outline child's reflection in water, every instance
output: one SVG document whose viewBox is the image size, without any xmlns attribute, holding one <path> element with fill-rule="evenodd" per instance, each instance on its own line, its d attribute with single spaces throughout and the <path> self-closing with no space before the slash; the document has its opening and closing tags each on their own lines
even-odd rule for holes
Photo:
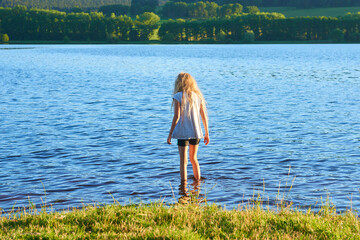
<svg viewBox="0 0 360 240">
<path fill-rule="evenodd" d="M 191 203 L 195 202 L 199 203 L 203 202 L 205 198 L 205 194 L 201 194 L 201 185 L 204 181 L 204 179 L 198 180 L 194 179 L 189 181 L 192 183 L 190 183 L 185 180 L 186 181 L 181 181 L 181 183 L 179 186 L 179 193 L 180 197 L 178 201 L 180 203 Z"/>
</svg>

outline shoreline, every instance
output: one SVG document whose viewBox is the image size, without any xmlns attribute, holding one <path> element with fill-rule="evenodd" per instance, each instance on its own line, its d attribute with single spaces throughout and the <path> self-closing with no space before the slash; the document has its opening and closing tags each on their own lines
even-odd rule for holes
<svg viewBox="0 0 360 240">
<path fill-rule="evenodd" d="M 328 203 L 324 203 L 319 212 L 315 213 L 310 209 L 298 209 L 280 202 L 276 211 L 265 208 L 261 199 L 250 202 L 245 206 L 241 206 L 237 209 L 228 210 L 216 204 L 200 203 L 196 196 L 190 196 L 185 203 L 178 203 L 171 205 L 164 204 L 161 200 L 147 204 L 134 204 L 122 205 L 116 201 L 112 204 L 97 204 L 85 206 L 80 209 L 75 208 L 68 211 L 64 210 L 60 212 L 48 212 L 47 206 L 42 206 L 40 211 L 33 207 L 23 211 L 15 212 L 6 217 L 0 215 L 0 239 L 8 239 L 29 238 L 33 237 L 51 239 L 145 239 L 229 239 L 312 239 L 356 239 L 360 234 L 360 224 L 359 217 L 351 210 L 340 214 L 336 212 L 336 208 Z"/>
<path fill-rule="evenodd" d="M 345 41 L 341 42 L 325 41 L 256 41 L 251 43 L 237 42 L 236 41 L 232 42 L 217 42 L 195 41 L 170 42 L 155 40 L 150 40 L 148 41 L 120 41 L 116 43 L 110 43 L 106 41 L 72 41 L 68 42 L 60 41 L 8 41 L 10 42 L 0 44 L 0 45 L 6 45 L 10 44 L 15 45 L 45 45 L 49 44 L 56 45 L 75 45 L 79 44 L 90 45 L 128 45 L 126 44 L 133 45 L 133 44 L 140 45 L 197 45 L 201 44 L 208 45 L 222 45 L 226 44 L 233 45 L 246 45 L 269 44 L 360 44 L 360 42 L 353 42 Z"/>
</svg>

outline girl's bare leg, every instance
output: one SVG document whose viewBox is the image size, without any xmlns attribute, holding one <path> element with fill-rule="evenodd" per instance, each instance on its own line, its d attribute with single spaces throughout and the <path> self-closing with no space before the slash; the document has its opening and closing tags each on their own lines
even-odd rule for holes
<svg viewBox="0 0 360 240">
<path fill-rule="evenodd" d="M 190 160 L 192 165 L 194 176 L 194 177 L 196 180 L 200 180 L 201 175 L 200 172 L 200 167 L 197 159 L 197 155 L 198 147 L 200 145 L 192 145 L 190 144 L 189 150 Z"/>
<path fill-rule="evenodd" d="M 187 180 L 187 166 L 188 162 L 187 155 L 187 146 L 183 147 L 184 146 L 178 146 L 179 153 L 180 157 L 180 171 L 181 179 L 182 181 Z"/>
</svg>

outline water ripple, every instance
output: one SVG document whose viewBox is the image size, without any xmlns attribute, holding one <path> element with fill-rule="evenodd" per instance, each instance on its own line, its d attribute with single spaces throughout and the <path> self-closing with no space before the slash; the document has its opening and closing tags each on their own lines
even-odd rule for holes
<svg viewBox="0 0 360 240">
<path fill-rule="evenodd" d="M 360 71 L 357 67 L 360 60 L 360 46 L 350 45 L 124 45 L 5 46 L 11 51 L 0 51 L 0 180 L 0 208 L 7 211 L 15 205 L 27 207 L 29 200 L 41 205 L 43 199 L 56 208 L 67 208 L 93 202 L 113 202 L 113 197 L 121 202 L 158 200 L 162 196 L 169 203 L 173 202 L 173 190 L 177 199 L 189 191 L 198 191 L 211 201 L 226 205 L 230 208 L 240 205 L 252 198 L 254 193 L 261 192 L 270 204 L 275 204 L 279 190 L 298 206 L 313 206 L 329 195 L 340 210 L 350 207 L 360 209 L 360 173 L 359 134 Z M 165 141 L 171 122 L 171 96 L 175 75 L 181 71 L 189 71 L 196 77 L 208 103 L 211 144 L 205 147 L 201 142 L 198 156 L 204 181 L 196 183 L 189 168 L 189 185 L 181 186 L 179 179 L 179 162 L 176 145 L 168 146 Z"/>
</svg>

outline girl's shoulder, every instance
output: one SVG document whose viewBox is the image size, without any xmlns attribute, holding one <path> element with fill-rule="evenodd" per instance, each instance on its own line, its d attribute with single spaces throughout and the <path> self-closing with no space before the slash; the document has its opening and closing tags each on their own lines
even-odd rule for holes
<svg viewBox="0 0 360 240">
<path fill-rule="evenodd" d="M 174 99 L 180 102 L 182 98 L 182 94 L 184 93 L 180 92 L 176 92 L 178 93 L 174 94 L 173 99 Z"/>
</svg>

